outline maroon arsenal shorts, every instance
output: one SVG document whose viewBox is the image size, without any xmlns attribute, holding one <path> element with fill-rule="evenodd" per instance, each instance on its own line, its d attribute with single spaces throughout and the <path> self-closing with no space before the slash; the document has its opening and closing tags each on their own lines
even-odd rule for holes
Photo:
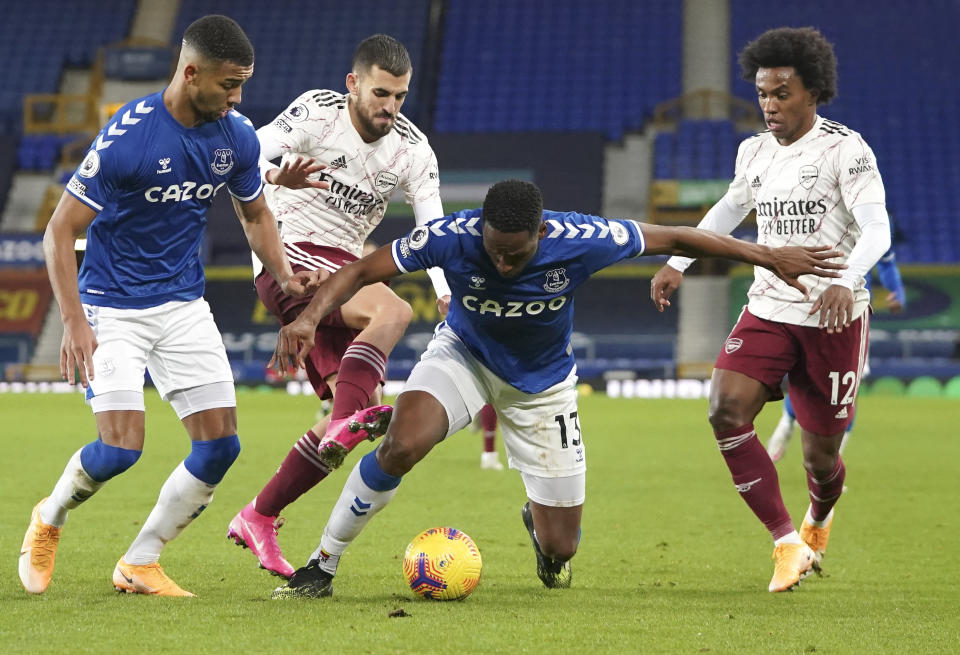
<svg viewBox="0 0 960 655">
<path fill-rule="evenodd" d="M 360 332 L 344 325 L 339 307 L 322 319 L 317 328 L 314 347 L 304 363 L 308 378 L 317 395 L 322 399 L 332 398 L 332 392 L 325 379 L 338 371 L 343 354 Z M 316 245 L 308 242 L 300 242 L 295 244 L 285 244 L 293 271 L 324 269 L 333 272 L 345 264 L 357 260 L 354 256 L 340 249 Z M 255 284 L 259 298 L 267 309 L 284 325 L 293 321 L 309 303 L 313 296 L 293 297 L 285 294 L 272 276 L 264 269 L 256 279 Z"/>
<path fill-rule="evenodd" d="M 759 381 L 769 388 L 773 399 L 782 399 L 781 380 L 788 375 L 788 389 L 798 422 L 803 429 L 821 435 L 835 435 L 843 432 L 853 416 L 854 402 L 867 356 L 869 320 L 869 309 L 841 333 L 830 334 L 824 329 L 777 322 L 756 317 L 745 308 L 716 361 L 716 368 L 736 371 Z"/>
</svg>

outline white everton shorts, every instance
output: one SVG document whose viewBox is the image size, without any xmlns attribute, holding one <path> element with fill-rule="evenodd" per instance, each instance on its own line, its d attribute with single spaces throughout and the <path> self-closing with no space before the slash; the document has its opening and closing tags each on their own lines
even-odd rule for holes
<svg viewBox="0 0 960 655">
<path fill-rule="evenodd" d="M 208 304 L 202 297 L 191 301 L 171 301 L 158 306 L 144 309 L 122 309 L 84 304 L 86 317 L 99 343 L 93 355 L 94 379 L 89 383 L 88 398 L 95 411 L 100 411 L 92 397 L 112 392 L 137 392 L 142 396 L 145 369 L 149 370 L 151 379 L 165 401 L 178 391 L 219 383 L 230 383 L 230 398 L 223 398 L 217 406 L 235 406 L 235 397 L 232 392 L 233 378 L 220 333 L 215 323 Z M 107 407 L 102 409 L 143 409 L 142 405 L 138 408 Z"/>
<path fill-rule="evenodd" d="M 508 384 L 480 363 L 446 324 L 441 324 L 420 360 L 412 371 L 403 391 L 423 391 L 431 394 L 444 406 L 449 421 L 448 436 L 464 428 L 487 402 L 492 403 L 498 414 L 509 466 L 522 472 L 530 500 L 552 506 L 567 506 L 583 504 L 586 463 L 577 406 L 576 373 L 575 368 L 565 380 L 541 392 L 528 394 Z M 570 478 L 566 481 L 554 480 L 548 485 L 539 485 L 550 489 L 549 495 L 562 497 L 540 498 L 530 480 L 537 478 Z"/>
</svg>

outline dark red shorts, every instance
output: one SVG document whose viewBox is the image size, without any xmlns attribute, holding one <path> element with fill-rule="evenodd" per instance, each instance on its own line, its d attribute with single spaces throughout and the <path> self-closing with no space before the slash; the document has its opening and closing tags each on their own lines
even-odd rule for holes
<svg viewBox="0 0 960 655">
<path fill-rule="evenodd" d="M 338 372 L 343 353 L 360 332 L 346 326 L 343 322 L 341 311 L 337 309 L 324 318 L 318 325 L 315 338 L 315 345 L 305 362 L 306 374 L 317 395 L 322 399 L 332 398 L 332 392 L 326 382 L 326 378 Z M 294 271 L 325 269 L 331 272 L 358 258 L 339 249 L 316 245 L 307 241 L 285 246 Z M 267 309 L 284 325 L 293 321 L 309 303 L 313 296 L 295 297 L 284 294 L 276 280 L 264 269 L 256 279 L 255 284 L 259 298 Z"/>
<path fill-rule="evenodd" d="M 840 333 L 830 334 L 820 328 L 781 323 L 758 318 L 745 308 L 716 361 L 716 368 L 736 371 L 759 381 L 770 389 L 773 399 L 783 398 L 781 383 L 784 376 L 788 375 L 788 390 L 800 427 L 817 434 L 830 435 L 842 433 L 853 416 L 854 402 L 867 356 L 869 321 L 869 310 Z"/>
</svg>

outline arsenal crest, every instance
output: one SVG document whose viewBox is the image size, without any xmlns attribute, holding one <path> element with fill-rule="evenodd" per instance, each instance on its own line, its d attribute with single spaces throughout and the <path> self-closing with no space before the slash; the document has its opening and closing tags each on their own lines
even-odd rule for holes
<svg viewBox="0 0 960 655">
<path fill-rule="evenodd" d="M 741 347 L 743 343 L 742 339 L 738 338 L 728 338 L 725 344 L 724 349 L 727 354 L 731 354 L 736 351 Z"/>
<path fill-rule="evenodd" d="M 388 171 L 380 171 L 375 178 L 374 185 L 379 192 L 385 194 L 393 190 L 397 186 L 399 179 L 397 175 Z"/>
<path fill-rule="evenodd" d="M 817 180 L 818 176 L 818 168 L 813 165 L 803 165 L 799 171 L 799 182 L 802 187 L 809 190 L 813 187 Z"/>
</svg>

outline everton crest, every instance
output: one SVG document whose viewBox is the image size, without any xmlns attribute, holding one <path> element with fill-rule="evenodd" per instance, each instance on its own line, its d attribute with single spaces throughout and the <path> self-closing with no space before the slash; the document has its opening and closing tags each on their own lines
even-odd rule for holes
<svg viewBox="0 0 960 655">
<path fill-rule="evenodd" d="M 224 176 L 233 168 L 234 162 L 232 149 L 226 148 L 216 149 L 214 155 L 214 159 L 211 163 L 211 167 L 214 173 L 219 176 Z"/>
<path fill-rule="evenodd" d="M 565 268 L 560 268 L 547 271 L 546 276 L 546 281 L 543 286 L 544 290 L 550 293 L 556 293 L 565 289 L 569 285 L 569 280 L 566 275 Z"/>
</svg>

